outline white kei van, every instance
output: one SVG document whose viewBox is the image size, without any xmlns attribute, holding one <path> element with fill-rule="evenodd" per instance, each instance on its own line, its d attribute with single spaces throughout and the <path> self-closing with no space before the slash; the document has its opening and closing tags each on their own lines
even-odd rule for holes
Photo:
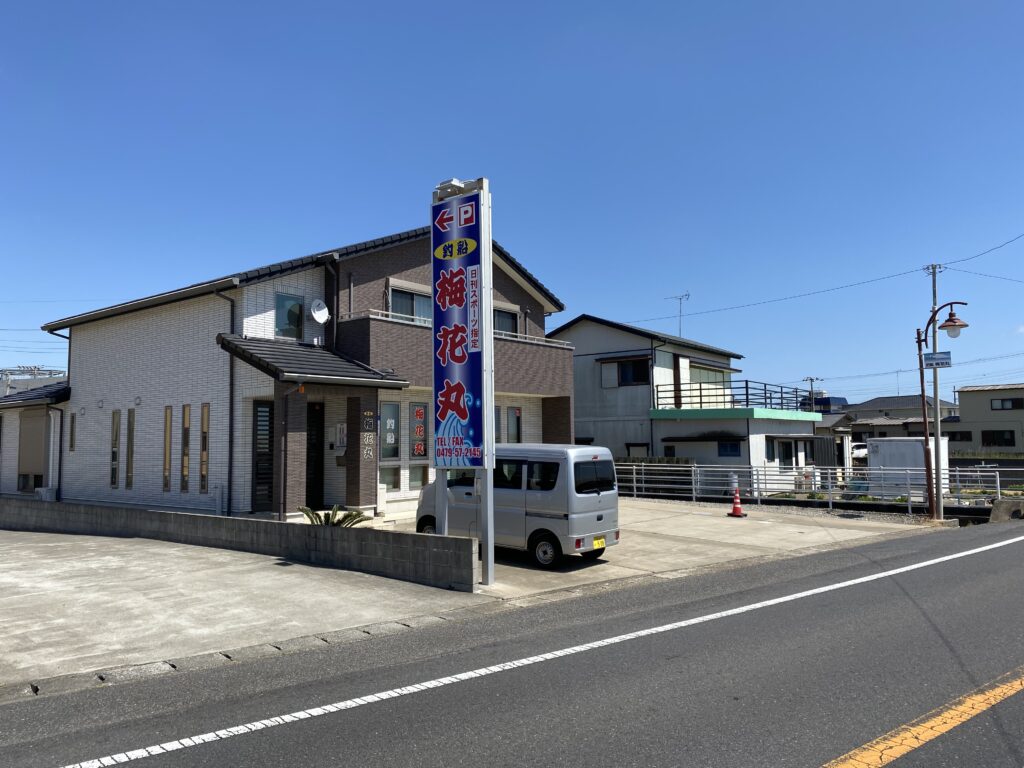
<svg viewBox="0 0 1024 768">
<path fill-rule="evenodd" d="M 544 568 L 556 567 L 563 554 L 577 553 L 588 559 L 596 559 L 619 540 L 617 487 L 612 454 L 604 447 L 542 444 L 498 444 L 496 448 L 493 497 L 495 546 L 528 551 L 537 565 Z M 448 534 L 479 537 L 480 498 L 473 471 L 448 470 Z M 429 484 L 421 490 L 417 514 L 417 532 L 434 533 L 436 529 L 434 484 Z"/>
</svg>

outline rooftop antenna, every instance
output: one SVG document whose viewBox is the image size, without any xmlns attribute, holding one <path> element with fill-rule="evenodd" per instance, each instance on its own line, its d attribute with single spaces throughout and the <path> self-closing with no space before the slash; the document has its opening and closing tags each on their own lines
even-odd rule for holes
<svg viewBox="0 0 1024 768">
<path fill-rule="evenodd" d="M 683 302 L 690 299 L 690 292 L 686 292 L 683 294 L 670 297 L 666 297 L 666 300 L 678 300 L 679 304 L 678 313 L 678 331 L 677 335 L 681 338 L 682 334 Z"/>
</svg>

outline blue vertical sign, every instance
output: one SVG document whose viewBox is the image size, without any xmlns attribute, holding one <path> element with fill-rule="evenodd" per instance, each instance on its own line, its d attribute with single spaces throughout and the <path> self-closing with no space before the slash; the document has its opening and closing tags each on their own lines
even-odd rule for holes
<svg viewBox="0 0 1024 768">
<path fill-rule="evenodd" d="M 432 211 L 433 353 L 434 466 L 484 468 L 484 357 L 482 255 L 482 195 L 478 192 L 447 199 L 432 206 Z"/>
</svg>

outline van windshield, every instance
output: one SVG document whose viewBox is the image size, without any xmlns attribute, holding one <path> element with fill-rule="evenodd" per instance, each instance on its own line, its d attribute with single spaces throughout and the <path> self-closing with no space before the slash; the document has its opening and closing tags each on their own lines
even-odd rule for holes
<svg viewBox="0 0 1024 768">
<path fill-rule="evenodd" d="M 600 461 L 582 461 L 574 463 L 575 490 L 577 494 L 584 494 L 611 491 L 615 489 L 615 475 L 613 463 L 609 459 Z"/>
</svg>

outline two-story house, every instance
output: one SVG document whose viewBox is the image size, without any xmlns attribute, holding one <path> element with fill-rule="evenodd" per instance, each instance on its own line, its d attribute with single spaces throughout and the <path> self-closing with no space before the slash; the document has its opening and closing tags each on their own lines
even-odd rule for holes
<svg viewBox="0 0 1024 768">
<path fill-rule="evenodd" d="M 963 455 L 982 457 L 993 454 L 1024 454 L 1024 384 L 968 385 L 957 390 L 959 403 L 959 422 L 943 426 L 943 434 L 949 436 L 951 453 Z"/>
<path fill-rule="evenodd" d="M 923 432 L 920 395 L 876 397 L 870 400 L 845 406 L 843 410 L 848 417 L 846 424 L 851 429 L 854 442 L 864 442 L 869 438 L 900 437 L 921 437 Z M 958 408 L 956 404 L 940 399 L 940 413 L 944 422 L 955 422 L 958 414 Z M 929 420 L 933 415 L 933 400 L 929 395 L 926 399 Z"/>
<path fill-rule="evenodd" d="M 797 468 L 811 462 L 814 445 L 818 448 L 817 464 L 836 465 L 835 444 L 829 437 L 815 441 L 814 426 L 823 417 L 812 410 L 809 391 L 733 378 L 740 371 L 734 364 L 741 354 L 694 341 L 587 315 L 581 315 L 549 333 L 550 337 L 573 345 L 576 441 L 609 447 L 616 457 L 674 457 L 695 463 L 755 467 Z"/>
<path fill-rule="evenodd" d="M 412 514 L 419 491 L 434 476 L 429 464 L 432 429 L 431 263 L 427 227 L 263 267 L 48 323 L 43 330 L 69 335 L 69 382 L 47 402 L 17 403 L 0 397 L 5 442 L 0 459 L 0 493 L 33 491 L 33 487 L 57 487 L 65 500 L 235 513 L 270 512 L 282 516 L 305 504 L 319 509 L 336 503 L 351 508 Z M 568 344 L 545 339 L 545 317 L 564 308 L 559 300 L 501 246 L 494 243 L 495 413 L 498 441 L 572 442 L 572 350 Z M 48 443 L 38 454 L 52 457 L 40 473 L 16 472 L 16 451 L 7 449 L 23 418 L 46 414 Z"/>
</svg>

